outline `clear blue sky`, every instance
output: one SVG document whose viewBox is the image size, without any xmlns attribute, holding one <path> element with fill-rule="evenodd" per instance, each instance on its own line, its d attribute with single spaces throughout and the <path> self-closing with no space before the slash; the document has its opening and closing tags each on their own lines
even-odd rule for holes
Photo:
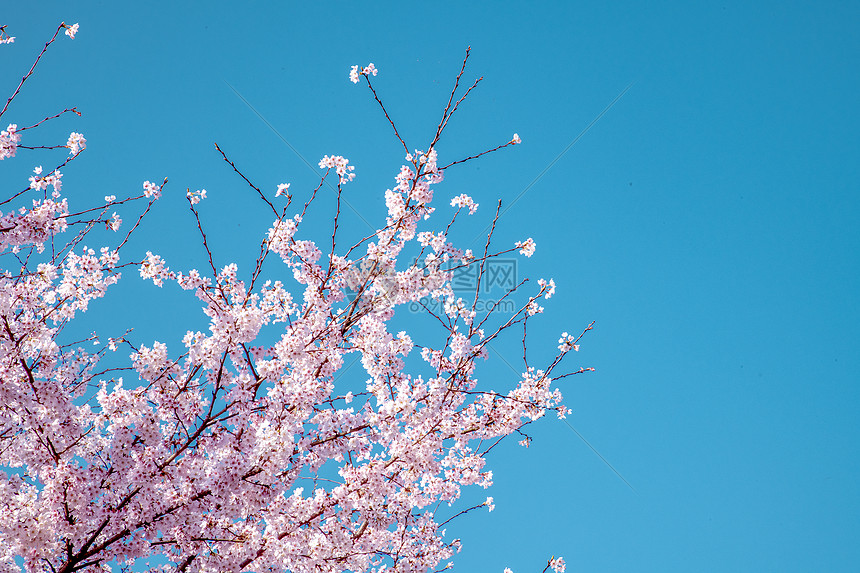
<svg viewBox="0 0 860 573">
<path fill-rule="evenodd" d="M 74 104 L 85 116 L 63 119 L 37 136 L 41 144 L 81 130 L 90 147 L 65 173 L 65 193 L 84 198 L 138 191 L 143 180 L 170 179 L 167 195 L 132 248 L 157 251 L 177 270 L 205 265 L 183 197 L 186 188 L 209 190 L 202 209 L 222 265 L 234 259 L 247 267 L 269 218 L 213 149 L 214 140 L 264 189 L 285 181 L 306 190 L 316 178 L 293 151 L 236 96 L 230 84 L 312 164 L 325 154 L 344 154 L 357 168 L 345 197 L 374 225 L 383 220 L 382 191 L 391 185 L 403 155 L 368 91 L 347 81 L 349 66 L 374 62 L 381 71 L 374 82 L 411 148 L 428 143 L 467 45 L 474 50 L 465 78 L 486 77 L 461 110 L 438 150 L 447 161 L 505 142 L 517 131 L 524 144 L 447 173 L 439 198 L 470 192 L 483 207 L 460 234 L 465 247 L 488 221 L 497 197 L 510 204 L 631 82 L 633 87 L 499 220 L 498 246 L 532 236 L 538 253 L 517 268 L 521 276 L 554 277 L 559 289 L 531 333 L 535 356 L 554 351 L 558 335 L 598 321 L 574 358 L 598 371 L 564 382 L 571 424 L 636 488 L 635 494 L 565 424 L 550 418 L 535 426 L 528 451 L 511 442 L 494 457 L 496 512 L 471 514 L 449 526 L 449 535 L 465 541 L 457 572 L 539 572 L 550 555 L 564 555 L 570 571 L 857 571 L 860 567 L 860 351 L 860 171 L 857 110 L 860 4 L 830 2 L 745 2 L 669 3 L 481 2 L 271 3 L 155 2 L 8 3 L 0 16 L 17 42 L 0 48 L 0 80 L 8 93 L 60 21 L 81 23 L 77 39 L 58 41 L 7 117 L 22 126 Z M 137 318 L 120 310 L 132 300 L 149 326 L 136 329 L 140 343 L 157 338 L 177 347 L 182 330 L 204 327 L 195 299 L 169 287 L 159 291 L 129 273 L 113 295 L 93 306 L 87 317 L 100 329 L 123 328 Z M 17 189 L 34 163 L 55 163 L 22 150 L 15 161 L 0 165 L 0 181 Z M 482 383 L 500 384 L 513 373 L 495 356 L 481 373 Z M 345 231 L 363 232 L 363 222 L 349 211 Z M 516 357 L 517 339 L 499 351 Z"/>
</svg>

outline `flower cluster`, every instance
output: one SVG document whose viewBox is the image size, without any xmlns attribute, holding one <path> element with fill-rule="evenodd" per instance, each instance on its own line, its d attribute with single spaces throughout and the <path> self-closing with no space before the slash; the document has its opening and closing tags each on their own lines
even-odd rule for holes
<svg viewBox="0 0 860 573">
<path fill-rule="evenodd" d="M 532 298 L 527 305 L 526 310 L 527 314 L 530 316 L 537 314 L 543 313 L 544 308 L 538 304 L 536 298 Z"/>
<path fill-rule="evenodd" d="M 17 124 L 9 124 L 6 130 L 0 131 L 0 160 L 8 158 L 14 157 L 16 153 L 18 144 L 20 143 L 21 137 L 20 133 L 17 132 Z"/>
<path fill-rule="evenodd" d="M 81 133 L 72 132 L 69 137 L 66 146 L 70 149 L 70 154 L 75 155 L 79 153 L 82 150 L 86 148 L 86 140 Z"/>
<path fill-rule="evenodd" d="M 330 169 L 334 168 L 339 177 L 339 183 L 344 184 L 355 179 L 354 166 L 348 165 L 348 159 L 341 156 L 330 156 L 326 155 L 319 161 L 319 167 L 322 168 Z"/>
<path fill-rule="evenodd" d="M 66 199 L 60 200 L 55 197 L 34 201 L 31 208 L 20 208 L 18 212 L 0 213 L 0 227 L 3 231 L 0 235 L 0 254 L 8 247 L 16 254 L 22 247 L 33 246 L 40 254 L 44 249 L 44 244 L 57 234 L 64 232 L 67 228 L 66 217 L 68 213 L 68 205 Z"/>
<path fill-rule="evenodd" d="M 118 231 L 122 223 L 122 220 L 116 212 L 114 212 L 111 217 L 106 223 L 106 228 L 112 231 Z"/>
<path fill-rule="evenodd" d="M 544 279 L 539 279 L 538 284 L 541 288 L 545 298 L 548 299 L 552 297 L 556 290 L 556 286 L 553 279 L 547 281 Z"/>
<path fill-rule="evenodd" d="M 175 277 L 169 270 L 161 256 L 152 253 L 148 251 L 145 260 L 140 266 L 139 271 L 141 278 L 152 280 L 155 285 L 161 287 L 165 279 L 171 279 Z"/>
<path fill-rule="evenodd" d="M 65 28 L 65 34 L 72 39 L 74 39 L 77 32 L 79 28 L 79 24 L 75 22 L 75 24 L 70 26 L 63 24 L 62 27 Z"/>
<path fill-rule="evenodd" d="M 529 238 L 524 241 L 520 241 L 516 242 L 515 246 L 521 250 L 519 252 L 527 257 L 531 257 L 534 253 L 536 248 L 536 244 L 532 238 Z"/>
<path fill-rule="evenodd" d="M 37 166 L 34 170 L 35 175 L 29 178 L 31 189 L 45 191 L 49 185 L 53 187 L 53 197 L 57 199 L 61 190 L 62 180 L 61 182 L 62 174 L 58 169 L 45 176 L 41 176 L 43 170 L 41 166 Z"/>
<path fill-rule="evenodd" d="M 579 345 L 575 344 L 576 338 L 564 331 L 558 341 L 559 345 L 558 348 L 560 352 L 564 353 L 569 352 L 572 348 L 575 352 L 579 350 Z"/>
<path fill-rule="evenodd" d="M 143 184 L 144 194 L 145 197 L 153 199 L 160 199 L 162 187 L 149 181 L 145 181 Z"/>
<path fill-rule="evenodd" d="M 471 197 L 465 194 L 460 195 L 455 197 L 451 200 L 451 205 L 461 208 L 468 206 L 469 214 L 474 214 L 477 210 L 479 204 L 475 203 Z"/>
<path fill-rule="evenodd" d="M 191 205 L 195 205 L 199 203 L 199 202 L 207 197 L 207 193 L 205 189 L 202 189 L 194 192 L 192 192 L 189 190 L 187 191 L 186 196 L 189 201 Z"/>
<path fill-rule="evenodd" d="M 367 76 L 371 75 L 375 76 L 379 73 L 377 69 L 372 62 L 369 65 L 359 70 L 359 66 L 357 65 L 352 66 L 349 76 L 351 83 L 358 83 L 361 76 Z"/>
</svg>

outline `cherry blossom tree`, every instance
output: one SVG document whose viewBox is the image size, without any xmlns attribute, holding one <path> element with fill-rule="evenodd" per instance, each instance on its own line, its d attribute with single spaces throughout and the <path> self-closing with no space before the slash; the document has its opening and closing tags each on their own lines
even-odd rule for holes
<svg viewBox="0 0 860 573">
<path fill-rule="evenodd" d="M 210 264 L 205 270 L 175 271 L 156 253 L 127 253 L 129 240 L 169 184 L 146 181 L 137 193 L 78 208 L 62 192 L 62 168 L 86 151 L 86 137 L 73 131 L 64 145 L 26 146 L 31 130 L 76 108 L 67 109 L 23 127 L 10 122 L 0 135 L 0 161 L 21 160 L 21 149 L 67 148 L 68 156 L 53 169 L 36 167 L 28 182 L 8 190 L 0 209 L 0 570 L 66 572 L 103 570 L 354 572 L 422 572 L 446 569 L 462 543 L 451 535 L 457 517 L 481 507 L 493 509 L 493 498 L 470 508 L 458 503 L 463 486 L 491 487 L 485 456 L 502 439 L 515 434 L 528 446 L 524 427 L 550 412 L 563 417 L 567 411 L 555 381 L 591 368 L 562 371 L 561 364 L 583 337 L 563 334 L 553 360 L 539 368 L 528 363 L 525 328 L 555 291 L 553 280 L 521 281 L 503 296 L 518 303 L 513 314 L 475 311 L 488 260 L 515 251 L 530 257 L 536 246 L 530 237 L 500 252 L 490 249 L 500 203 L 482 251 L 461 250 L 449 242 L 450 228 L 479 207 L 467 194 L 434 207 L 434 190 L 450 167 L 520 143 L 519 137 L 471 157 L 442 164 L 435 149 L 451 117 L 480 80 L 460 93 L 468 50 L 437 129 L 422 151 L 408 147 L 371 84 L 377 68 L 353 66 L 348 78 L 369 88 L 402 147 L 406 158 L 385 198 L 385 226 L 345 248 L 338 239 L 342 194 L 357 172 L 344 156 L 323 156 L 319 185 L 299 193 L 286 183 L 267 191 L 255 186 L 217 145 L 216 150 L 271 215 L 271 227 L 261 235 L 260 251 L 241 277 L 237 263 L 216 268 L 198 206 L 206 191 L 186 192 Z M 180 349 L 158 342 L 136 343 L 129 334 L 112 332 L 97 352 L 83 349 L 98 335 L 78 334 L 75 321 L 120 278 L 124 270 L 160 285 L 172 282 L 195 295 L 209 321 L 208 332 L 187 331 Z M 523 339 L 523 373 L 507 392 L 477 384 L 476 371 L 490 344 L 508 332 Z M 316 242 L 301 237 L 306 214 L 326 183 L 336 191 L 330 241 Z M 390 328 L 396 312 L 417 301 L 438 327 L 433 340 Z M 349 358 L 359 358 L 367 380 L 360 392 L 345 392 L 335 380 Z M 73 40 L 79 28 L 63 23 L 47 43 L 0 112 L 4 116 L 61 32 Z M 451 287 L 452 274 L 463 268 L 478 269 L 474 297 L 460 298 Z M 289 284 L 264 278 L 266 267 L 285 265 L 293 274 Z M 552 557 L 543 569 L 564 572 L 564 560 Z M 15 41 L 2 26 L 0 45 Z M 92 249 L 84 243 L 103 238 L 107 245 Z M 128 352 L 130 364 L 112 366 Z"/>
</svg>

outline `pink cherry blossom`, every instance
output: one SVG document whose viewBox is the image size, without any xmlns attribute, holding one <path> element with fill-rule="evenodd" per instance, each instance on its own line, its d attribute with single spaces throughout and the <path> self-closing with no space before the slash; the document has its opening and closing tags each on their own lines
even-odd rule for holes
<svg viewBox="0 0 860 573">
<path fill-rule="evenodd" d="M 560 352 L 565 353 L 571 350 L 578 351 L 579 349 L 579 345 L 575 344 L 576 338 L 564 331 L 558 341 L 559 345 L 558 348 Z"/>
<path fill-rule="evenodd" d="M 161 197 L 161 187 L 149 181 L 145 181 L 143 184 L 144 194 L 147 198 L 157 199 Z"/>
<path fill-rule="evenodd" d="M 451 205 L 459 207 L 468 207 L 469 214 L 474 214 L 477 210 L 478 204 L 473 201 L 471 197 L 465 194 L 461 194 L 451 200 Z"/>
<path fill-rule="evenodd" d="M 110 220 L 106 222 L 106 227 L 110 230 L 114 231 L 118 231 L 123 221 L 115 211 L 112 215 Z"/>
<path fill-rule="evenodd" d="M 516 344 L 526 345 L 526 327 L 554 292 L 556 283 L 540 279 L 537 293 L 511 289 L 517 308 L 499 321 L 476 305 L 480 286 L 468 297 L 453 288 L 454 273 L 461 268 L 485 274 L 485 261 L 512 251 L 491 249 L 492 231 L 480 252 L 458 248 L 453 229 L 462 208 L 474 215 L 478 205 L 465 193 L 452 198 L 453 215 L 441 220 L 432 202 L 445 178 L 435 146 L 407 154 L 406 164 L 392 171 L 394 182 L 377 196 L 386 202 L 376 231 L 350 242 L 337 227 L 309 207 L 332 169 L 338 175 L 337 204 L 355 169 L 343 155 L 325 155 L 318 164 L 325 172 L 296 209 L 288 184 L 278 184 L 276 196 L 287 196 L 280 211 L 254 186 L 272 210 L 258 250 L 236 262 L 226 261 L 207 238 L 205 216 L 195 206 L 206 197 L 206 189 L 186 192 L 206 256 L 203 270 L 171 267 L 138 232 L 167 183 L 144 182 L 142 194 L 69 208 L 59 169 L 35 168 L 28 184 L 17 181 L 0 215 L 0 253 L 13 254 L 0 271 L 0 430 L 0 571 L 138 570 L 150 560 L 179 571 L 418 572 L 448 569 L 462 542 L 454 536 L 459 516 L 482 507 L 494 511 L 494 498 L 463 508 L 464 490 L 493 487 L 493 469 L 487 454 L 495 443 L 554 411 L 560 418 L 569 413 L 561 398 L 561 363 L 579 340 L 563 332 L 557 354 L 542 368 L 523 364 L 521 373 L 500 381 L 478 376 L 493 342 L 512 331 Z M 125 327 L 127 316 L 110 317 L 96 332 L 80 318 L 119 282 L 143 280 L 163 289 L 157 296 L 177 296 L 201 312 L 179 341 L 149 339 Z M 397 326 L 415 304 L 437 330 L 411 334 Z M 14 158 L 21 135 L 13 123 L 0 134 L 0 159 Z M 66 142 L 73 162 L 87 143 L 81 134 L 73 131 Z M 371 64 L 350 71 L 351 81 L 378 74 Z M 527 257 L 535 252 L 532 238 L 515 245 Z M 555 573 L 564 573 L 564 559 L 548 561 Z M 101 227 L 116 232 L 131 215 L 128 233 L 108 234 Z M 331 239 L 314 240 L 324 223 Z M 72 39 L 79 26 L 61 26 Z M 141 300 L 127 301 L 133 311 Z"/>
<path fill-rule="evenodd" d="M 56 170 L 43 177 L 41 174 L 43 170 L 41 166 L 37 166 L 34 170 L 35 175 L 29 178 L 31 189 L 44 191 L 47 190 L 48 186 L 52 186 L 55 193 L 59 193 L 61 191 L 62 183 L 62 173 L 58 170 Z"/>
<path fill-rule="evenodd" d="M 350 72 L 349 77 L 351 82 L 357 84 L 359 81 L 361 76 L 367 76 L 371 75 L 375 76 L 378 74 L 378 70 L 372 62 L 367 66 L 360 69 L 358 65 L 352 66 Z"/>
<path fill-rule="evenodd" d="M 521 250 L 519 252 L 527 257 L 531 257 L 534 253 L 536 248 L 536 245 L 532 238 L 529 238 L 524 241 L 518 241 L 515 246 Z"/>
<path fill-rule="evenodd" d="M 541 288 L 544 295 L 545 299 L 550 299 L 555 292 L 556 288 L 555 282 L 551 278 L 548 282 L 544 279 L 539 279 L 538 283 Z"/>
<path fill-rule="evenodd" d="M 17 151 L 17 147 L 21 140 L 21 135 L 17 131 L 17 124 L 9 124 L 6 130 L 0 131 L 0 160 L 8 158 L 14 157 Z"/>
<path fill-rule="evenodd" d="M 189 201 L 191 205 L 197 205 L 199 202 L 207 197 L 207 193 L 205 189 L 202 189 L 195 192 L 187 191 L 186 196 Z"/>
<path fill-rule="evenodd" d="M 86 140 L 81 133 L 72 132 L 69 137 L 66 146 L 70 149 L 70 154 L 75 155 L 82 150 L 86 148 Z"/>
<path fill-rule="evenodd" d="M 351 172 L 355 170 L 354 166 L 348 165 L 348 160 L 341 156 L 330 156 L 326 155 L 319 163 L 319 168 L 335 169 L 339 177 L 340 184 L 344 184 L 355 179 L 355 174 Z"/>
</svg>

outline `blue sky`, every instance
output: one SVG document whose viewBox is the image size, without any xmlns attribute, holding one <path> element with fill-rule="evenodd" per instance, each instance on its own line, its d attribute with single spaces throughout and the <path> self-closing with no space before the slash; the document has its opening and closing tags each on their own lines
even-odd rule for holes
<svg viewBox="0 0 860 573">
<path fill-rule="evenodd" d="M 570 571 L 853 571 L 860 567 L 860 433 L 857 423 L 860 403 L 860 282 L 858 73 L 860 6 L 849 3 L 603 3 L 597 7 L 571 2 L 299 3 L 157 2 L 13 3 L 1 15 L 16 43 L 0 48 L 0 78 L 9 93 L 60 21 L 81 23 L 77 39 L 57 41 L 6 117 L 22 126 L 74 104 L 84 117 L 61 119 L 37 136 L 45 144 L 79 130 L 88 138 L 88 150 L 65 171 L 64 192 L 82 199 L 137 192 L 142 181 L 170 178 L 167 195 L 130 248 L 160 252 L 177 271 L 205 264 L 184 199 L 185 188 L 208 190 L 202 210 L 220 266 L 234 260 L 247 266 L 270 220 L 214 149 L 214 141 L 264 190 L 286 181 L 307 190 L 317 176 L 235 93 L 241 94 L 277 132 L 314 165 L 325 153 L 348 156 L 358 175 L 344 196 L 375 226 L 384 219 L 383 191 L 391 185 L 404 155 L 368 91 L 347 81 L 349 66 L 374 62 L 381 72 L 374 83 L 411 148 L 429 142 L 467 45 L 473 53 L 464 78 L 485 78 L 451 123 L 437 151 L 445 162 L 509 141 L 515 131 L 524 143 L 447 173 L 436 197 L 470 193 L 482 207 L 457 233 L 466 248 L 488 221 L 497 198 L 507 205 L 529 188 L 500 222 L 495 243 L 502 248 L 531 235 L 538 245 L 536 256 L 518 261 L 519 276 L 554 278 L 559 288 L 531 332 L 535 357 L 554 352 L 558 335 L 597 321 L 571 366 L 593 366 L 597 372 L 563 382 L 572 426 L 635 487 L 635 493 L 569 428 L 554 418 L 535 425 L 529 450 L 507 443 L 492 459 L 496 511 L 470 514 L 449 526 L 449 535 L 465 540 L 455 571 L 538 572 L 550 555 L 564 555 Z M 185 329 L 205 326 L 194 299 L 170 288 L 159 290 L 130 275 L 86 316 L 98 329 L 121 328 L 144 319 L 135 332 L 142 343 L 157 339 L 176 345 Z M 54 161 L 21 152 L 15 162 L 3 162 L 0 178 L 17 189 L 33 165 Z M 497 355 L 487 363 L 481 381 L 504 384 L 514 375 Z M 533 185 L 528 186 L 627 87 L 625 94 Z M 344 233 L 364 232 L 362 218 L 345 213 Z M 518 340 L 513 336 L 499 353 L 516 357 Z"/>
</svg>

